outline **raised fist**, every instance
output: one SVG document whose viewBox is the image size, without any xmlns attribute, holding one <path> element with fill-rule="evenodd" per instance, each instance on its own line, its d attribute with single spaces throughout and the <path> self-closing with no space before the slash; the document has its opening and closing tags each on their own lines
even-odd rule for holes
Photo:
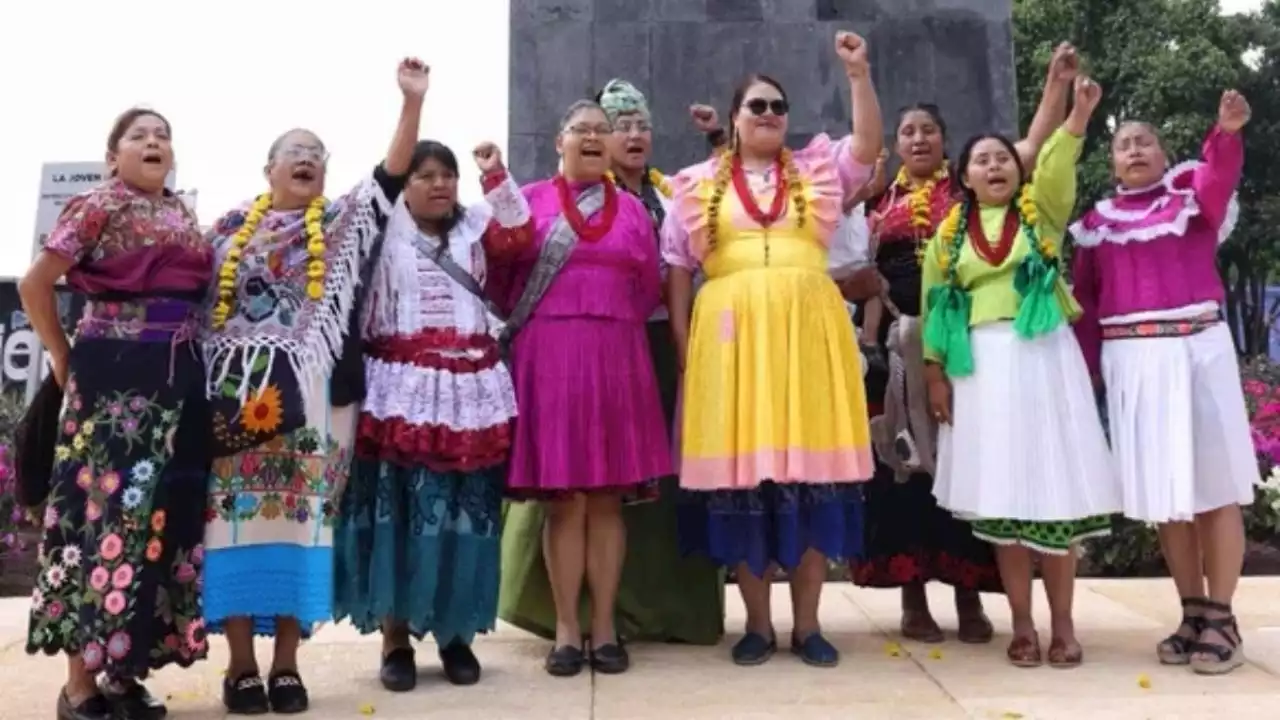
<svg viewBox="0 0 1280 720">
<path fill-rule="evenodd" d="M 491 142 L 484 142 L 476 146 L 473 152 L 473 156 L 477 166 L 482 174 L 487 174 L 504 169 L 501 151 L 497 145 Z"/>
<path fill-rule="evenodd" d="M 415 58 L 405 58 L 399 65 L 397 77 L 398 85 L 406 97 L 413 97 L 420 98 L 424 97 L 429 87 L 429 78 L 430 68 L 422 60 Z"/>
<path fill-rule="evenodd" d="M 1065 82 L 1074 82 L 1080 71 L 1080 58 L 1074 46 L 1068 42 L 1063 42 L 1056 47 L 1049 65 L 1049 76 L 1052 81 Z"/>
<path fill-rule="evenodd" d="M 1227 90 L 1223 94 L 1220 102 L 1218 116 L 1218 124 L 1224 131 L 1232 133 L 1238 132 L 1251 119 L 1251 108 L 1246 98 L 1236 90 Z"/>
<path fill-rule="evenodd" d="M 703 104 L 696 104 L 689 107 L 690 116 L 696 128 L 704 134 L 710 133 L 720 128 L 719 120 L 717 112 L 713 107 Z"/>
<path fill-rule="evenodd" d="M 1077 75 L 1074 82 L 1074 98 L 1075 106 L 1085 113 L 1090 115 L 1098 107 L 1102 97 L 1102 89 L 1100 85 L 1087 76 Z"/>
<path fill-rule="evenodd" d="M 866 41 L 854 32 L 841 31 L 836 34 L 835 41 L 835 51 L 844 64 L 846 73 L 850 77 L 866 77 L 869 73 L 869 62 Z"/>
</svg>

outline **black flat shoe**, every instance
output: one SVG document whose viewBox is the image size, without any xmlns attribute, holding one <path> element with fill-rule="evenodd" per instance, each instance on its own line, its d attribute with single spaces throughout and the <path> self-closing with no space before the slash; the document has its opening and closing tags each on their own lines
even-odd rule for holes
<svg viewBox="0 0 1280 720">
<path fill-rule="evenodd" d="M 256 671 L 244 673 L 234 679 L 229 676 L 223 678 L 223 702 L 228 714 L 239 715 L 262 715 L 271 711 L 263 679 Z"/>
<path fill-rule="evenodd" d="M 407 647 L 400 647 L 392 650 L 383 657 L 380 672 L 380 680 L 386 690 L 399 693 L 411 691 L 416 687 L 417 675 L 414 649 Z"/>
<path fill-rule="evenodd" d="M 477 684 L 481 675 L 481 666 L 469 645 L 456 641 L 439 650 L 443 673 L 450 683 L 461 686 Z"/>
<path fill-rule="evenodd" d="M 112 706 L 118 718 L 130 720 L 159 720 L 167 715 L 167 709 L 164 703 L 149 692 L 143 684 L 135 680 L 112 682 L 104 678 L 99 684 L 99 689 Z"/>
<path fill-rule="evenodd" d="M 620 642 L 591 647 L 590 664 L 594 671 L 604 674 L 620 674 L 626 672 L 629 668 L 630 662 L 628 653 Z"/>
<path fill-rule="evenodd" d="M 546 658 L 544 665 L 545 669 L 550 675 L 558 677 L 571 677 L 580 674 L 586 662 L 586 658 L 582 649 L 566 645 L 553 648 Z"/>
<path fill-rule="evenodd" d="M 56 720 L 113 720 L 113 708 L 109 701 L 102 695 L 95 695 L 83 701 L 77 705 L 72 705 L 64 688 L 59 695 L 56 708 Z"/>
<path fill-rule="evenodd" d="M 304 712 L 309 708 L 309 698 L 307 690 L 299 674 L 292 670 L 283 670 L 272 673 L 268 680 L 268 697 L 272 712 L 278 714 L 296 714 Z"/>
</svg>

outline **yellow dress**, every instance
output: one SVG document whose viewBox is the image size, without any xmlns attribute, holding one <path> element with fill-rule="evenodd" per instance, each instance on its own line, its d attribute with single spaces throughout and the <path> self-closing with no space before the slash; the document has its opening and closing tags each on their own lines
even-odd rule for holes
<svg viewBox="0 0 1280 720">
<path fill-rule="evenodd" d="M 752 489 L 764 482 L 817 484 L 858 482 L 869 478 L 873 471 L 860 356 L 846 306 L 827 270 L 828 243 L 838 223 L 843 194 L 858 186 L 869 170 L 854 163 L 846 141 L 835 143 L 822 136 L 793 156 L 805 198 L 803 216 L 789 192 L 785 212 L 769 229 L 760 227 L 747 213 L 727 177 L 714 158 L 675 177 L 674 210 L 664 228 L 664 260 L 692 270 L 699 264 L 707 277 L 694 305 L 683 393 L 681 486 L 690 490 Z M 722 185 L 714 248 L 707 252 L 708 206 Z M 766 209 L 773 200 L 777 177 L 752 188 L 759 206 Z"/>
</svg>

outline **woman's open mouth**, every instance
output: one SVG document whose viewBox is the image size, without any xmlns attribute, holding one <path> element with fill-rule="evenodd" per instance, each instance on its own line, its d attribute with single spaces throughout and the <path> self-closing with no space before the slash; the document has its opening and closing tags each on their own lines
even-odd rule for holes
<svg viewBox="0 0 1280 720">
<path fill-rule="evenodd" d="M 305 166 L 301 166 L 294 169 L 291 174 L 291 179 L 308 182 L 316 179 L 317 175 L 315 169 Z"/>
<path fill-rule="evenodd" d="M 158 151 L 147 151 L 142 156 L 142 162 L 146 164 L 161 165 L 163 164 L 163 154 Z"/>
<path fill-rule="evenodd" d="M 598 148 L 583 148 L 581 151 L 581 156 L 588 158 L 603 158 L 603 150 Z"/>
</svg>

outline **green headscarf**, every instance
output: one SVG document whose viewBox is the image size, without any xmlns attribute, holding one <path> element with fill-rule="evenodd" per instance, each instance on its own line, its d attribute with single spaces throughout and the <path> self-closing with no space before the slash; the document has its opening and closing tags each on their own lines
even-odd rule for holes
<svg viewBox="0 0 1280 720">
<path fill-rule="evenodd" d="M 647 120 L 651 116 L 645 95 L 630 83 L 620 79 L 614 79 L 609 81 L 601 92 L 599 103 L 606 113 L 611 123 L 616 122 L 619 116 L 623 115 L 638 114 Z"/>
</svg>

